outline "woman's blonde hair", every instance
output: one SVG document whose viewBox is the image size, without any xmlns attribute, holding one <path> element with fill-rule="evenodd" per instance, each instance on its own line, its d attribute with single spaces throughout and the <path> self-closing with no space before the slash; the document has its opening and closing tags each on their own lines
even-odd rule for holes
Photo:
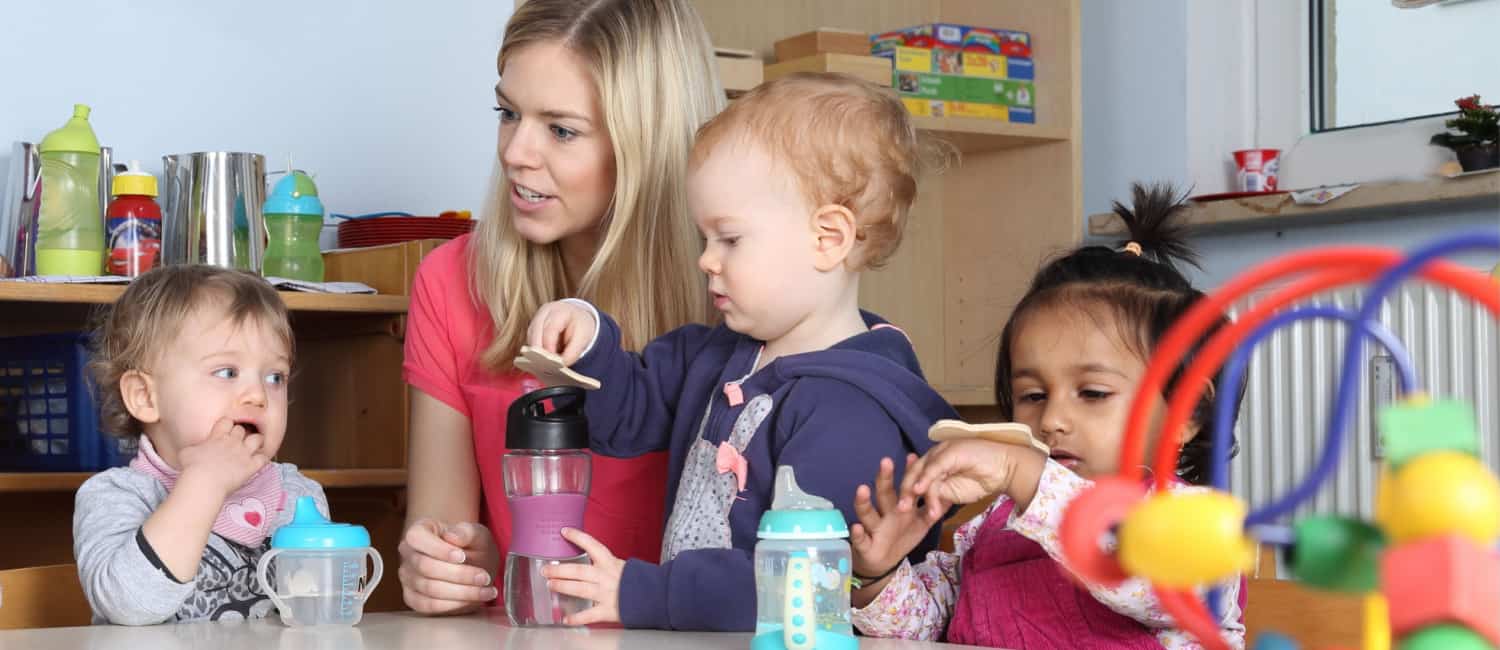
<svg viewBox="0 0 1500 650">
<path fill-rule="evenodd" d="M 704 322 L 709 314 L 705 281 L 695 264 L 701 243 L 686 203 L 687 163 L 696 129 L 723 108 L 724 100 L 708 35 L 688 0 L 528 0 L 519 4 L 507 25 L 498 58 L 500 70 L 520 49 L 538 42 L 562 42 L 584 62 L 595 81 L 614 152 L 616 174 L 613 198 L 600 224 L 604 234 L 596 254 L 576 287 L 569 283 L 558 244 L 538 245 L 527 241 L 514 229 L 506 181 L 497 156 L 488 207 L 470 242 L 470 287 L 492 316 L 494 337 L 480 357 L 482 366 L 492 371 L 507 371 L 524 342 L 529 321 L 543 303 L 573 295 L 587 299 L 618 320 L 626 347 L 639 350 L 653 337 L 687 322 Z"/>
</svg>

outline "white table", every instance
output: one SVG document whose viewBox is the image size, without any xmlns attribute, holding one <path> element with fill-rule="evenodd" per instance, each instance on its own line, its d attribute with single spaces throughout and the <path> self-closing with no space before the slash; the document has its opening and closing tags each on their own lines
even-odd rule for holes
<svg viewBox="0 0 1500 650">
<path fill-rule="evenodd" d="M 502 612 L 492 610 L 490 614 L 443 618 L 422 617 L 409 612 L 369 614 L 354 628 L 293 629 L 283 626 L 277 618 L 248 622 L 183 624 L 142 627 L 99 626 L 9 631 L 0 632 L 0 650 L 84 648 L 119 650 L 585 650 L 651 650 L 748 649 L 752 635 L 612 629 L 511 628 Z M 861 650 L 914 650 L 971 647 L 880 639 L 861 638 Z"/>
</svg>

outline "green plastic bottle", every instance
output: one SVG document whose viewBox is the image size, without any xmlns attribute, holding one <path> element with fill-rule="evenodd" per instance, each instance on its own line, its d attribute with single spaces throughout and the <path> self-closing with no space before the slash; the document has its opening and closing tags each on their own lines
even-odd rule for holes
<svg viewBox="0 0 1500 650">
<path fill-rule="evenodd" d="M 264 220 L 269 237 L 261 275 L 313 282 L 323 282 L 324 268 L 319 241 L 323 223 L 324 209 L 312 179 L 301 171 L 290 171 L 275 186 L 263 207 Z"/>
<path fill-rule="evenodd" d="M 100 145 L 88 121 L 90 107 L 77 103 L 72 118 L 62 127 L 48 134 L 38 146 L 41 161 L 42 197 L 36 244 L 36 271 L 38 275 L 99 275 L 103 270 L 105 243 L 104 226 L 100 210 L 99 179 Z"/>
</svg>

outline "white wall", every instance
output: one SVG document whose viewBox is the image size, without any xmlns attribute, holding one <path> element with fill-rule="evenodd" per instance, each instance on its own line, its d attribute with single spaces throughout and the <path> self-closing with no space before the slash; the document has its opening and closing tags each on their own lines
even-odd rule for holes
<svg viewBox="0 0 1500 650">
<path fill-rule="evenodd" d="M 1254 113 L 1214 109 L 1204 98 L 1266 85 L 1260 70 L 1242 60 L 1205 61 L 1198 57 L 1235 57 L 1234 44 L 1201 32 L 1215 27 L 1242 28 L 1241 16 L 1255 17 L 1258 7 L 1230 7 L 1230 17 L 1203 16 L 1186 0 L 1152 0 L 1124 3 L 1113 0 L 1083 0 L 1081 22 L 1083 41 L 1084 215 L 1107 211 L 1111 200 L 1129 198 L 1125 191 L 1133 180 L 1171 180 L 1188 187 L 1193 181 L 1220 173 L 1214 169 L 1195 169 L 1207 140 L 1224 141 L 1254 137 L 1266 127 L 1243 122 Z M 1321 245 L 1355 243 L 1409 248 L 1437 236 L 1459 230 L 1500 226 L 1500 200 L 1492 204 L 1467 208 L 1418 209 L 1388 221 L 1199 237 L 1195 243 L 1205 262 L 1205 270 L 1194 279 L 1203 287 L 1214 287 L 1254 264 L 1289 251 Z M 1425 145 L 1424 124 L 1414 123 L 1380 133 L 1359 129 L 1307 136 L 1289 147 L 1289 158 L 1283 169 L 1283 188 L 1428 175 L 1447 153 Z M 1202 80 L 1225 77 L 1204 72 L 1209 69 L 1240 70 L 1249 78 L 1215 85 Z M 1487 270 L 1497 261 L 1495 255 L 1472 255 L 1459 261 Z M 1197 192 L 1220 191 L 1224 188 L 1198 186 Z M 1254 33 L 1237 37 L 1253 39 Z"/>
<path fill-rule="evenodd" d="M 1187 176 L 1186 73 L 1183 63 L 1186 57 L 1186 0 L 1083 0 L 1080 22 L 1083 36 L 1082 87 L 1083 117 L 1083 200 L 1087 213 L 1106 211 L 1113 199 L 1128 199 L 1129 182 L 1138 179 L 1182 179 Z"/>
<path fill-rule="evenodd" d="M 432 2 L 345 0 L 268 0 L 252 3 L 180 0 L 49 0 L 5 3 L 0 48 L 0 168 L 8 167 L 11 141 L 36 141 L 67 120 L 73 103 L 91 104 L 93 128 L 118 161 L 135 158 L 159 174 L 162 154 L 207 150 L 249 151 L 267 154 L 270 169 L 284 168 L 289 153 L 297 167 L 312 171 L 329 212 L 358 213 L 388 209 L 429 215 L 445 209 L 480 209 L 495 150 L 494 60 L 512 0 L 439 0 Z"/>
</svg>

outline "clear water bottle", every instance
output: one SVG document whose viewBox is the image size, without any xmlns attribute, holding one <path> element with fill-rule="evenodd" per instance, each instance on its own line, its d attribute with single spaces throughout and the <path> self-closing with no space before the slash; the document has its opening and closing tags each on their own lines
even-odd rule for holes
<svg viewBox="0 0 1500 650">
<path fill-rule="evenodd" d="M 510 512 L 512 536 L 505 566 L 504 593 L 507 615 L 514 626 L 563 625 L 566 617 L 591 607 L 590 601 L 552 593 L 540 571 L 543 566 L 565 563 L 589 564 L 589 557 L 559 534 L 563 528 L 582 529 L 591 476 L 588 426 L 584 410 L 585 392 L 578 387 L 560 386 L 533 391 L 517 399 L 508 409 L 506 445 L 509 450 L 503 457 L 503 479 Z"/>
</svg>

